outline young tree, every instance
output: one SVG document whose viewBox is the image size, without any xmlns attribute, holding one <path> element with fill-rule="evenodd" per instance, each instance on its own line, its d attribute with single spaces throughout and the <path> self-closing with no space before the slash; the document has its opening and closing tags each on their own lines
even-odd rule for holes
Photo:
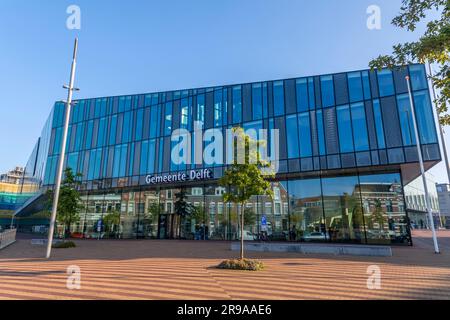
<svg viewBox="0 0 450 320">
<path fill-rule="evenodd" d="M 181 221 L 185 221 L 186 217 L 191 215 L 193 211 L 193 206 L 186 201 L 187 197 L 187 193 L 185 189 L 186 188 L 181 188 L 179 192 L 175 194 L 176 199 L 177 199 L 174 204 L 175 213 L 178 218 L 177 220 L 177 224 L 176 229 L 178 234 L 182 233 L 181 232 Z"/>
<path fill-rule="evenodd" d="M 252 196 L 263 195 L 273 196 L 273 192 L 270 183 L 267 179 L 273 177 L 273 174 L 264 173 L 263 169 L 269 166 L 267 162 L 262 160 L 258 150 L 252 146 L 264 144 L 264 141 L 258 141 L 252 140 L 241 127 L 233 128 L 233 132 L 237 139 L 243 141 L 245 148 L 240 152 L 245 152 L 243 163 L 234 162 L 225 172 L 223 176 L 219 181 L 220 186 L 227 188 L 224 198 L 224 202 L 233 202 L 240 210 L 240 238 L 241 242 L 240 255 L 240 260 L 244 260 L 244 229 L 245 221 L 244 214 L 246 205 Z"/>
<path fill-rule="evenodd" d="M 81 198 L 78 189 L 79 185 L 81 184 L 80 179 L 82 175 L 80 173 L 74 174 L 71 168 L 67 167 L 64 172 L 64 179 L 61 185 L 58 205 L 57 212 L 57 222 L 64 226 L 64 237 L 70 234 L 71 225 L 79 221 L 80 220 L 79 213 L 83 207 L 81 204 Z M 53 197 L 53 190 L 49 190 L 48 193 L 50 203 L 52 203 Z"/>
<path fill-rule="evenodd" d="M 114 210 L 113 210 L 103 217 L 103 222 L 107 229 L 109 229 L 109 232 L 116 237 L 117 235 L 116 227 L 120 224 L 120 211 Z"/>
<path fill-rule="evenodd" d="M 407 64 L 416 62 L 425 63 L 427 60 L 438 65 L 439 69 L 435 76 L 428 75 L 436 89 L 440 91 L 440 95 L 435 101 L 442 125 L 450 125 L 450 115 L 447 114 L 450 95 L 450 0 L 402 0 L 402 5 L 400 14 L 392 20 L 392 25 L 402 28 L 406 28 L 409 31 L 414 31 L 418 23 L 427 17 L 427 13 L 433 9 L 440 12 L 440 18 L 427 23 L 427 29 L 424 35 L 416 42 L 409 42 L 402 44 L 398 44 L 394 46 L 392 55 L 381 55 L 369 63 L 371 69 L 387 67 L 392 69 L 396 66 L 403 66 Z"/>
</svg>

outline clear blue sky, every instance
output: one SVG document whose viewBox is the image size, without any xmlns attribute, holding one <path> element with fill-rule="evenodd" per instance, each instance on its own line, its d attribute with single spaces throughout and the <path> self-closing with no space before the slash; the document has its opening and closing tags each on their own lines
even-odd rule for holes
<svg viewBox="0 0 450 320">
<path fill-rule="evenodd" d="M 306 0 L 166 0 L 162 1 L 52 0 L 0 0 L 0 172 L 25 164 L 55 100 L 65 99 L 65 92 L 60 86 L 68 81 L 73 38 L 78 35 L 80 39 L 78 69 L 76 85 L 82 89 L 77 98 L 137 93 L 273 79 L 335 72 L 367 68 L 369 60 L 381 53 L 389 53 L 392 45 L 398 42 L 415 40 L 423 30 L 422 24 L 416 34 L 399 30 L 389 24 L 399 10 L 402 0 L 318 0 L 314 1 Z M 82 23 L 80 31 L 69 31 L 66 27 L 66 8 L 73 3 L 81 7 Z M 373 3 L 381 7 L 382 29 L 370 31 L 366 26 L 366 8 Z M 433 170 L 438 181 L 445 181 L 445 167 L 441 165 Z"/>
</svg>

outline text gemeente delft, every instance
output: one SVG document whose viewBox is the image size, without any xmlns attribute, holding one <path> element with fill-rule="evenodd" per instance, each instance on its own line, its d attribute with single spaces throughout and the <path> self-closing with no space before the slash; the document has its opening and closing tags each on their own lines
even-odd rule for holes
<svg viewBox="0 0 450 320">
<path fill-rule="evenodd" d="M 182 172 L 175 174 L 170 174 L 158 175 L 154 176 L 150 175 L 146 176 L 146 184 L 160 184 L 178 182 L 192 181 L 196 181 L 212 179 L 213 177 L 212 171 L 209 169 L 203 169 L 201 170 L 192 170 L 187 173 L 186 172 Z"/>
</svg>

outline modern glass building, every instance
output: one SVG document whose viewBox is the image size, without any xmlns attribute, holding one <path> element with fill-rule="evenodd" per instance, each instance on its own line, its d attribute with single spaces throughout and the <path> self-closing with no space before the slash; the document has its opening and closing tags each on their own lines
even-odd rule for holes
<svg viewBox="0 0 450 320">
<path fill-rule="evenodd" d="M 416 144 L 420 142 L 427 170 L 441 160 L 433 111 L 424 66 L 419 64 L 394 70 L 371 71 L 367 70 L 281 80 L 146 94 L 77 100 L 72 110 L 65 165 L 82 174 L 81 189 L 84 209 L 72 230 L 74 236 L 89 238 L 170 238 L 234 240 L 238 238 L 237 207 L 223 202 L 224 189 L 216 184 L 226 168 L 221 164 L 175 164 L 171 158 L 173 130 L 181 128 L 194 131 L 194 121 L 201 121 L 204 129 L 215 128 L 222 131 L 238 125 L 246 129 L 279 129 L 279 170 L 272 184 L 274 197 L 254 196 L 246 209 L 245 240 L 345 242 L 384 244 L 388 243 L 411 244 L 404 186 L 419 176 Z M 60 150 L 65 104 L 56 102 L 26 167 L 26 175 L 34 182 L 36 195 L 15 213 L 19 216 L 31 215 L 43 209 L 39 204 L 45 190 L 53 187 Z M 415 139 L 405 75 L 410 75 L 420 141 Z M 188 216 L 174 215 L 175 205 L 181 198 L 195 208 Z M 205 175 L 190 179 L 191 170 Z M 179 174 L 186 173 L 187 179 L 181 179 Z"/>
</svg>

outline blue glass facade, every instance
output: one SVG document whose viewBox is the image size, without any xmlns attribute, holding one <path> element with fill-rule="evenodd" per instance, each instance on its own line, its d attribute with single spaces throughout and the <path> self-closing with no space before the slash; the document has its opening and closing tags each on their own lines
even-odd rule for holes
<svg viewBox="0 0 450 320">
<path fill-rule="evenodd" d="M 370 234 L 381 242 L 397 241 L 408 237 L 405 209 L 402 198 L 402 166 L 417 161 L 410 109 L 404 76 L 410 74 L 421 143 L 425 160 L 431 164 L 441 161 L 434 119 L 424 65 L 412 65 L 402 69 L 375 71 L 364 70 L 360 71 L 245 84 L 126 96 L 77 100 L 71 114 L 65 164 L 83 175 L 82 191 L 88 208 L 90 196 L 102 205 L 94 205 L 92 216 L 99 220 L 106 212 L 117 209 L 127 215 L 130 208 L 122 201 L 126 193 L 126 203 L 133 202 L 133 220 L 128 237 L 151 234 L 153 238 L 172 233 L 164 219 L 176 219 L 170 217 L 175 190 L 184 187 L 194 192 L 205 218 L 211 210 L 217 218 L 202 219 L 211 238 L 219 231 L 221 239 L 234 239 L 232 214 L 222 221 L 216 216 L 220 210 L 227 213 L 232 208 L 220 202 L 220 190 L 212 180 L 207 184 L 150 186 L 146 180 L 147 175 L 174 174 L 192 169 L 210 168 L 216 179 L 221 176 L 225 167 L 217 164 L 173 164 L 170 153 L 175 144 L 170 138 L 174 129 L 186 129 L 193 133 L 195 121 L 201 121 L 204 129 L 215 128 L 225 133 L 226 128 L 241 126 L 245 129 L 280 129 L 279 147 L 280 157 L 279 170 L 274 184 L 279 190 L 280 203 L 254 202 L 254 222 L 250 227 L 251 233 L 259 235 L 263 226 L 275 237 L 307 241 L 311 240 L 369 242 L 369 226 L 364 217 L 372 215 L 364 210 L 385 211 L 386 221 L 397 215 L 396 222 L 376 223 L 378 230 Z M 40 139 L 41 149 L 34 157 L 35 168 L 27 168 L 41 188 L 51 187 L 54 183 L 64 119 L 64 103 L 57 102 Z M 395 214 L 386 213 L 392 206 L 377 203 L 364 206 L 362 195 L 368 173 L 377 173 L 380 190 L 387 184 L 399 192 L 390 195 L 395 199 Z M 152 193 L 152 201 L 158 198 L 158 207 L 169 216 L 162 219 L 160 210 L 151 232 L 142 231 L 141 224 L 151 205 L 147 199 L 141 204 L 147 193 Z M 302 201 L 306 198 L 317 197 L 312 215 L 306 217 L 307 208 Z M 261 215 L 274 216 L 270 227 L 260 225 Z M 316 184 L 314 194 L 303 195 L 302 187 Z M 348 218 L 348 203 L 360 203 L 353 208 L 353 218 Z M 347 219 L 332 216 L 337 212 L 346 212 Z M 119 200 L 106 205 L 108 195 Z M 191 226 L 189 234 L 198 235 L 195 226 Z M 77 232 L 86 233 L 89 228 L 85 226 Z M 208 205 L 207 195 L 216 199 Z M 359 200 L 348 200 L 350 194 Z M 196 148 L 192 145 L 192 161 Z M 302 218 L 294 218 L 301 213 Z"/>
</svg>

